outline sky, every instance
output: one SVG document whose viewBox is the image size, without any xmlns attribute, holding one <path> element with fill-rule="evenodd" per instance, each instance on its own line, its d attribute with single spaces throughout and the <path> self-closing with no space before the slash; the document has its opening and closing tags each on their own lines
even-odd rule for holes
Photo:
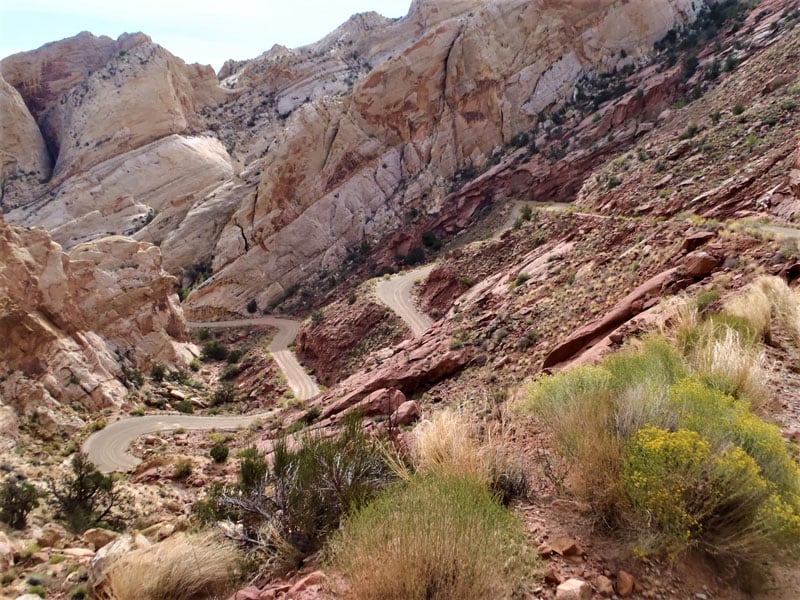
<svg viewBox="0 0 800 600">
<path fill-rule="evenodd" d="M 372 10 L 391 18 L 405 16 L 412 0 L 136 0 L 0 0 L 0 58 L 22 51 L 35 49 L 46 43 L 73 36 L 82 31 L 117 38 L 121 33 L 141 31 L 151 36 L 154 41 L 189 63 L 211 64 L 217 71 L 228 58 L 243 59 L 256 57 L 277 43 L 289 47 L 301 46 L 321 39 L 353 14 Z"/>
</svg>

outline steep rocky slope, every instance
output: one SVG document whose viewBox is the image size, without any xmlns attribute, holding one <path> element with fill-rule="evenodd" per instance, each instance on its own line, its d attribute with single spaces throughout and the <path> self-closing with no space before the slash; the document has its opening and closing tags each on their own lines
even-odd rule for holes
<svg viewBox="0 0 800 600">
<path fill-rule="evenodd" d="M 405 225 L 408 215 L 446 211 L 451 176 L 484 167 L 496 152 L 574 96 L 577 82 L 648 60 L 653 44 L 677 24 L 691 22 L 706 3 L 688 1 L 569 3 L 473 0 L 460 2 L 414 1 L 406 18 L 392 21 L 375 14 L 358 15 L 316 44 L 295 50 L 276 47 L 254 60 L 225 65 L 220 86 L 207 67 L 188 66 L 141 34 L 126 35 L 115 41 L 86 34 L 4 59 L 0 71 L 22 96 L 41 131 L 54 164 L 27 169 L 24 185 L 5 176 L 3 205 L 12 223 L 46 225 L 66 248 L 106 234 L 126 233 L 164 246 L 165 265 L 177 276 L 199 266 L 212 266 L 213 276 L 190 295 L 187 305 L 191 310 L 242 310 L 253 298 L 263 307 L 278 301 L 320 272 L 336 273 L 353 250 Z"/>
<path fill-rule="evenodd" d="M 149 368 L 155 361 L 174 366 L 184 365 L 192 356 L 182 313 L 177 303 L 175 279 L 162 270 L 159 249 L 151 245 L 120 237 L 105 238 L 75 247 L 68 255 L 44 230 L 13 227 L 0 219 L 0 295 L 2 306 L 0 329 L 4 342 L 0 354 L 4 370 L 0 384 L 0 403 L 13 409 L 4 425 L 4 433 L 12 437 L 18 421 L 38 435 L 46 436 L 73 431 L 86 425 L 81 418 L 107 407 L 119 406 L 125 401 L 127 390 L 123 384 L 126 371 Z"/>
</svg>

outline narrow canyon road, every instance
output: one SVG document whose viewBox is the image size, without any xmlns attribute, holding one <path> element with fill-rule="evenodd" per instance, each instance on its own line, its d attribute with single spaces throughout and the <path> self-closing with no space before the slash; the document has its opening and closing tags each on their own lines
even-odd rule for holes
<svg viewBox="0 0 800 600">
<path fill-rule="evenodd" d="M 411 330 L 414 336 L 418 337 L 425 333 L 432 325 L 432 320 L 426 315 L 417 309 L 411 297 L 411 291 L 416 281 L 427 277 L 436 265 L 431 264 L 413 270 L 403 274 L 379 281 L 376 288 L 376 292 L 379 300 L 401 317 Z"/>
<path fill-rule="evenodd" d="M 270 353 L 286 377 L 289 386 L 296 397 L 302 400 L 307 400 L 319 394 L 320 390 L 315 381 L 307 373 L 289 347 L 295 339 L 302 322 L 288 319 L 268 316 L 259 318 L 211 322 L 188 322 L 189 327 L 197 329 L 202 328 L 212 329 L 266 325 L 276 328 L 277 332 L 268 347 Z"/>
<path fill-rule="evenodd" d="M 110 424 L 103 429 L 91 435 L 82 446 L 89 459 L 102 473 L 110 473 L 116 471 L 125 471 L 138 465 L 142 461 L 128 452 L 129 446 L 135 439 L 143 435 L 182 428 L 194 430 L 233 430 L 248 426 L 256 420 L 268 417 L 271 413 L 252 415 L 216 416 L 166 415 L 152 415 L 122 419 Z"/>
<path fill-rule="evenodd" d="M 272 412 L 252 415 L 216 416 L 196 416 L 180 414 L 170 415 L 153 415 L 121 419 L 92 434 L 83 445 L 83 450 L 101 472 L 125 471 L 137 465 L 142 461 L 127 451 L 131 442 L 142 435 L 181 428 L 189 430 L 233 430 L 250 425 L 256 420 L 268 417 Z M 316 382 L 306 373 L 289 346 L 294 340 L 302 323 L 293 320 L 273 317 L 187 324 L 193 328 L 225 328 L 264 325 L 275 327 L 278 331 L 267 348 L 285 375 L 288 383 L 295 396 L 303 400 L 311 398 L 320 392 Z"/>
</svg>

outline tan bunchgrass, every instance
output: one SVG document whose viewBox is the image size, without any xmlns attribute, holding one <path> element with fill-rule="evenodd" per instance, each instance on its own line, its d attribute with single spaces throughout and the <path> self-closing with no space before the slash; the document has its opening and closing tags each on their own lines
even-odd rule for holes
<svg viewBox="0 0 800 600">
<path fill-rule="evenodd" d="M 760 339 L 770 339 L 771 329 L 772 302 L 762 286 L 757 283 L 748 288 L 745 292 L 733 296 L 724 303 L 723 308 L 725 312 L 745 319 L 751 324 Z"/>
<path fill-rule="evenodd" d="M 344 596 L 361 600 L 472 600 L 516 597 L 524 583 L 535 578 L 539 563 L 527 544 L 527 533 L 519 518 L 498 503 L 485 487 L 471 478 L 439 472 L 416 473 L 408 482 L 389 489 L 375 501 L 353 516 L 334 537 L 329 547 L 335 566 L 345 575 L 349 588 Z"/>
<path fill-rule="evenodd" d="M 763 292 L 769 300 L 772 306 L 772 312 L 776 324 L 791 340 L 796 348 L 800 348 L 800 292 L 796 289 L 790 288 L 784 280 L 775 276 L 766 276 L 759 279 L 756 284 Z"/>
<path fill-rule="evenodd" d="M 419 471 L 455 475 L 469 478 L 488 484 L 488 470 L 483 450 L 467 419 L 454 410 L 443 410 L 433 415 L 430 420 L 422 422 L 415 430 L 414 462 Z"/>
<path fill-rule="evenodd" d="M 225 595 L 231 585 L 240 560 L 239 553 L 234 545 L 215 533 L 208 532 L 192 535 L 178 534 L 156 545 L 132 552 L 112 564 L 107 573 L 105 586 L 111 597 L 117 600 L 187 600 L 212 598 Z"/>
<path fill-rule="evenodd" d="M 506 504 L 516 497 L 526 497 L 529 491 L 527 474 L 524 462 L 509 451 L 510 424 L 503 416 L 498 420 L 481 422 L 479 435 L 476 426 L 461 413 L 453 410 L 445 410 L 434 414 L 431 420 L 420 424 L 415 432 L 414 464 L 419 472 L 468 478 L 487 488 Z M 401 477 L 409 479 L 401 473 Z"/>
<path fill-rule="evenodd" d="M 735 397 L 748 400 L 752 409 L 758 411 L 767 403 L 770 394 L 769 389 L 765 355 L 759 347 L 743 343 L 739 331 L 726 327 L 722 332 L 706 335 L 701 338 L 690 358 L 694 371 L 709 379 L 712 384 L 722 391 Z M 709 332 L 712 328 L 703 328 Z"/>
</svg>

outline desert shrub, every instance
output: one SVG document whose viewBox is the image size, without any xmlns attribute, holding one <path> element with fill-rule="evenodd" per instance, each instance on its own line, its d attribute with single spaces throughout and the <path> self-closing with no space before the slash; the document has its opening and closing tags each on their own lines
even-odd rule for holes
<svg viewBox="0 0 800 600">
<path fill-rule="evenodd" d="M 422 234 L 422 241 L 424 246 L 431 249 L 435 250 L 439 250 L 442 246 L 442 242 L 438 235 L 437 235 L 435 231 L 427 231 Z"/>
<path fill-rule="evenodd" d="M 228 364 L 220 375 L 219 377 L 222 382 L 228 382 L 236 378 L 244 369 L 243 365 L 237 364 Z"/>
<path fill-rule="evenodd" d="M 237 390 L 235 386 L 228 382 L 223 382 L 217 386 L 210 400 L 211 406 L 218 406 L 230 403 L 235 402 L 237 398 Z"/>
<path fill-rule="evenodd" d="M 738 116 L 744 113 L 746 109 L 745 109 L 744 105 L 740 104 L 736 104 L 733 108 L 732 110 L 733 114 Z"/>
<path fill-rule="evenodd" d="M 224 360 L 228 357 L 229 351 L 227 347 L 217 340 L 210 340 L 204 344 L 201 354 L 201 359 L 205 361 L 210 361 L 215 360 L 219 361 Z"/>
<path fill-rule="evenodd" d="M 229 448 L 224 444 L 215 444 L 210 451 L 210 455 L 213 460 L 218 463 L 222 463 L 226 461 L 228 457 L 229 453 Z"/>
<path fill-rule="evenodd" d="M 22 529 L 26 526 L 27 516 L 31 510 L 38 505 L 40 494 L 35 486 L 14 475 L 9 475 L 0 488 L 0 521 L 15 529 Z"/>
<path fill-rule="evenodd" d="M 211 533 L 202 533 L 193 535 L 177 534 L 156 545 L 127 554 L 112 564 L 107 575 L 107 586 L 111 596 L 121 600 L 188 600 L 224 597 L 231 586 L 232 576 L 238 568 L 239 553 L 233 544 Z"/>
<path fill-rule="evenodd" d="M 423 247 L 415 247 L 410 251 L 408 255 L 400 257 L 401 262 L 408 266 L 414 266 L 424 262 L 425 258 L 425 253 Z"/>
<path fill-rule="evenodd" d="M 706 330 L 696 335 L 687 360 L 663 338 L 647 339 L 640 350 L 617 353 L 596 367 L 582 367 L 542 378 L 528 389 L 529 397 L 519 408 L 532 411 L 554 431 L 558 449 L 571 468 L 571 488 L 594 505 L 606 522 L 635 531 L 640 551 L 665 553 L 673 557 L 690 550 L 700 550 L 726 566 L 754 565 L 773 556 L 770 548 L 781 545 L 787 557 L 800 553 L 800 472 L 777 428 L 761 420 L 751 411 L 754 382 L 748 379 L 749 371 L 734 362 L 753 350 L 742 346 L 739 332 L 724 319 L 700 323 Z"/>
<path fill-rule="evenodd" d="M 162 363 L 157 363 L 152 366 L 151 372 L 151 378 L 153 381 L 160 382 L 164 380 L 166 373 L 166 368 Z"/>
<path fill-rule="evenodd" d="M 284 441 L 277 441 L 270 465 L 257 450 L 248 450 L 242 460 L 238 486 L 224 491 L 219 498 L 220 505 L 234 513 L 243 525 L 246 538 L 256 542 L 256 550 L 264 555 L 263 560 L 267 569 L 280 572 L 296 568 L 304 556 L 319 549 L 327 535 L 336 529 L 345 515 L 363 506 L 385 486 L 392 476 L 381 445 L 365 436 L 359 419 L 351 418 L 340 433 L 327 439 L 309 433 L 301 439 L 299 447 L 290 449 Z"/>
<path fill-rule="evenodd" d="M 269 466 L 264 454 L 260 453 L 255 446 L 244 449 L 239 453 L 240 465 L 238 479 L 238 488 L 245 494 L 252 492 L 262 485 L 268 471 Z"/>
<path fill-rule="evenodd" d="M 463 600 L 510 597 L 521 588 L 524 579 L 531 576 L 535 563 L 525 545 L 525 531 L 518 519 L 502 506 L 482 484 L 471 478 L 449 475 L 429 474 L 413 476 L 408 483 L 391 488 L 348 521 L 334 539 L 330 549 L 335 563 L 345 576 L 355 597 L 367 599 L 404 600 L 428 599 Z"/>
<path fill-rule="evenodd" d="M 726 565 L 755 562 L 769 556 L 775 545 L 781 545 L 789 556 L 800 553 L 800 472 L 790 455 L 777 428 L 764 422 L 750 412 L 747 404 L 710 388 L 695 379 L 686 379 L 673 386 L 670 392 L 671 407 L 679 417 L 678 429 L 673 431 L 652 427 L 640 430 L 632 438 L 626 449 L 623 486 L 647 529 L 656 526 L 658 535 L 647 542 L 655 549 L 675 554 L 695 547 L 704 551 Z"/>
<path fill-rule="evenodd" d="M 237 349 L 229 352 L 227 359 L 227 363 L 231 365 L 236 364 L 241 358 L 243 354 L 242 350 Z"/>
<path fill-rule="evenodd" d="M 174 470 L 173 474 L 175 479 L 185 479 L 192 475 L 193 468 L 193 464 L 191 460 L 187 458 L 185 459 L 179 459 L 174 465 Z"/>
<path fill-rule="evenodd" d="M 103 474 L 97 470 L 94 464 L 82 453 L 77 453 L 71 461 L 72 475 L 67 474 L 58 481 L 48 480 L 49 488 L 56 502 L 60 514 L 73 529 L 80 532 L 110 519 L 115 506 L 119 505 L 122 499 L 114 478 Z"/>
<path fill-rule="evenodd" d="M 200 329 L 197 335 L 198 339 L 199 340 L 204 342 L 209 340 L 211 337 L 211 333 L 208 328 L 204 328 Z"/>
<path fill-rule="evenodd" d="M 194 411 L 194 406 L 190 400 L 186 399 L 187 400 L 181 400 L 173 404 L 173 407 L 179 412 L 185 414 L 192 414 Z"/>
</svg>

